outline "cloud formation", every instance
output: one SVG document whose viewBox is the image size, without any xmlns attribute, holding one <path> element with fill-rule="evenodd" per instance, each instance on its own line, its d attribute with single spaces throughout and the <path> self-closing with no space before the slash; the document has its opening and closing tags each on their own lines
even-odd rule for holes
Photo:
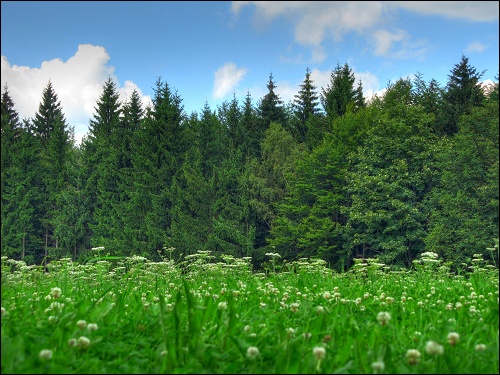
<svg viewBox="0 0 500 375">
<path fill-rule="evenodd" d="M 459 18 L 474 22 L 489 22 L 498 20 L 499 8 L 499 3 L 492 1 L 481 2 L 465 1 L 358 1 L 344 1 L 334 2 L 312 1 L 292 1 L 288 2 L 266 1 L 233 1 L 231 9 L 236 16 L 246 6 L 255 6 L 254 23 L 260 27 L 278 17 L 285 17 L 293 22 L 295 41 L 311 49 L 311 62 L 322 62 L 328 57 L 323 46 L 325 40 L 341 41 L 343 37 L 349 33 L 355 33 L 371 40 L 374 54 L 380 56 L 400 58 L 413 58 L 425 52 L 419 43 L 412 42 L 404 30 L 392 31 L 386 30 L 385 25 L 393 12 L 402 9 L 420 14 L 441 16 L 448 18 Z M 397 42 L 404 43 L 399 50 L 394 51 Z"/>
<path fill-rule="evenodd" d="M 1 56 L 1 77 L 2 93 L 6 84 L 21 119 L 34 117 L 42 98 L 42 93 L 48 82 L 50 80 L 59 99 L 68 124 L 75 128 L 75 136 L 78 143 L 87 131 L 89 121 L 92 117 L 97 100 L 102 93 L 103 85 L 109 76 L 115 81 L 122 102 L 128 98 L 136 85 L 132 82 L 127 80 L 121 88 L 114 73 L 114 67 L 106 65 L 111 58 L 103 47 L 86 44 L 80 44 L 76 53 L 65 62 L 58 58 L 48 61 L 44 61 L 39 68 L 24 66 L 11 65 L 8 61 L 6 56 Z M 144 106 L 151 104 L 151 97 L 142 95 L 141 89 L 136 88 L 141 98 Z"/>
<path fill-rule="evenodd" d="M 239 68 L 233 63 L 226 63 L 216 71 L 215 70 L 214 76 L 215 76 L 212 96 L 216 99 L 222 99 L 234 89 L 247 73 L 247 68 Z"/>
</svg>

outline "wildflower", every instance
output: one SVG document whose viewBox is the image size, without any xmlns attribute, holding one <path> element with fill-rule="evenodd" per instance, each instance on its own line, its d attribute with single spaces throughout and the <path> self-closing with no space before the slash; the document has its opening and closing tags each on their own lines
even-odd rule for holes
<svg viewBox="0 0 500 375">
<path fill-rule="evenodd" d="M 325 348 L 320 346 L 317 346 L 313 348 L 313 354 L 316 359 L 319 360 L 323 359 L 326 355 L 326 350 Z"/>
<path fill-rule="evenodd" d="M 160 356 L 164 357 L 165 356 L 169 353 L 168 352 L 167 350 L 163 350 L 160 354 Z"/>
<path fill-rule="evenodd" d="M 484 344 L 478 344 L 475 346 L 475 350 L 478 351 L 484 351 L 486 349 L 486 345 Z"/>
<path fill-rule="evenodd" d="M 253 346 L 249 346 L 247 349 L 247 353 L 246 354 L 248 358 L 252 360 L 256 358 L 259 354 L 259 350 L 257 347 Z"/>
<path fill-rule="evenodd" d="M 96 331 L 98 329 L 98 325 L 95 323 L 92 323 L 88 324 L 88 327 L 89 331 Z"/>
<path fill-rule="evenodd" d="M 218 310 L 224 311 L 227 310 L 227 302 L 222 302 L 218 303 Z"/>
<path fill-rule="evenodd" d="M 72 338 L 68 340 L 68 345 L 71 347 L 76 347 L 77 345 L 77 340 L 74 338 Z"/>
<path fill-rule="evenodd" d="M 386 325 L 391 319 L 391 317 L 389 313 L 387 312 L 379 312 L 377 316 L 377 320 L 379 321 L 381 325 Z"/>
<path fill-rule="evenodd" d="M 77 320 L 77 325 L 80 329 L 84 329 L 87 325 L 87 322 L 84 320 L 79 320 L 78 322 Z"/>
<path fill-rule="evenodd" d="M 61 289 L 57 287 L 56 287 L 52 288 L 52 289 L 50 293 L 51 294 L 53 298 L 59 298 L 61 294 Z"/>
<path fill-rule="evenodd" d="M 300 303 L 294 303 L 290 304 L 290 309 L 292 312 L 296 312 L 298 310 L 299 304 Z"/>
<path fill-rule="evenodd" d="M 87 348 L 89 346 L 90 342 L 90 341 L 87 337 L 81 336 L 77 341 L 78 346 L 82 348 Z"/>
<path fill-rule="evenodd" d="M 289 336 L 291 336 L 295 333 L 295 329 L 290 327 L 286 329 L 286 333 L 287 332 Z"/>
<path fill-rule="evenodd" d="M 3 307 L 1 307 L 1 316 L 2 318 L 5 314 L 6 313 L 6 309 Z"/>
<path fill-rule="evenodd" d="M 450 332 L 447 337 L 448 343 L 451 345 L 455 345 L 459 342 L 460 338 L 459 334 L 455 332 Z"/>
<path fill-rule="evenodd" d="M 39 358 L 43 360 L 51 360 L 52 358 L 53 353 L 52 350 L 46 349 L 42 350 L 41 350 L 39 354 Z"/>
<path fill-rule="evenodd" d="M 329 291 L 325 291 L 323 295 L 324 298 L 326 299 L 330 299 L 331 297 L 331 293 Z"/>
<path fill-rule="evenodd" d="M 251 330 L 251 326 L 250 325 L 246 325 L 244 328 L 245 333 L 246 332 L 249 332 Z"/>
<path fill-rule="evenodd" d="M 316 312 L 318 315 L 324 312 L 324 307 L 322 306 L 316 306 L 315 308 Z"/>
<path fill-rule="evenodd" d="M 385 369 L 385 365 L 383 361 L 376 361 L 378 362 L 373 362 L 371 365 L 373 369 L 376 373 L 381 372 Z"/>
<path fill-rule="evenodd" d="M 418 361 L 419 363 L 421 357 L 421 353 L 416 349 L 409 349 L 406 354 L 407 362 L 412 365 L 414 364 L 418 364 Z"/>
<path fill-rule="evenodd" d="M 426 343 L 425 350 L 427 354 L 434 355 L 442 355 L 444 352 L 444 347 L 438 343 L 434 341 L 431 340 Z"/>
</svg>

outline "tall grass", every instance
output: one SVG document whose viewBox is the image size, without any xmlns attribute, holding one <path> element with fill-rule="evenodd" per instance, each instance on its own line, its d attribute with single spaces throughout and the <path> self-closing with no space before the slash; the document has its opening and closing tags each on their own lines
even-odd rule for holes
<svg viewBox="0 0 500 375">
<path fill-rule="evenodd" d="M 328 269 L 321 260 L 305 259 L 285 265 L 276 254 L 269 254 L 269 272 L 257 273 L 252 272 L 249 258 L 237 259 L 226 255 L 218 261 L 207 252 L 198 252 L 181 264 L 170 260 L 154 263 L 138 256 L 117 260 L 101 260 L 81 265 L 68 259 L 50 262 L 48 274 L 40 268 L 2 257 L 1 373 L 499 373 L 498 270 L 476 257 L 468 274 L 454 275 L 433 253 L 426 253 L 414 264 L 416 269 L 394 271 L 373 259 L 359 263 L 348 272 L 340 274 Z"/>
</svg>

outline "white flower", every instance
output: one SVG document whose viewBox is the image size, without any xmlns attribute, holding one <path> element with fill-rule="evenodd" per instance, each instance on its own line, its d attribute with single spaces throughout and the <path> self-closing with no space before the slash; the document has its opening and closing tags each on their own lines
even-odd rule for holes
<svg viewBox="0 0 500 375">
<path fill-rule="evenodd" d="M 486 349 L 486 345 L 484 344 L 478 344 L 475 346 L 475 350 L 478 351 L 484 351 Z"/>
<path fill-rule="evenodd" d="M 257 347 L 253 346 L 249 346 L 247 349 L 247 350 L 246 354 L 249 359 L 255 359 L 259 354 L 259 350 Z"/>
<path fill-rule="evenodd" d="M 407 362 L 410 364 L 416 364 L 420 361 L 421 355 L 421 354 L 418 350 L 414 349 L 409 349 L 406 354 Z"/>
<path fill-rule="evenodd" d="M 444 347 L 438 343 L 436 342 L 431 340 L 426 343 L 425 350 L 427 354 L 434 355 L 440 355 L 444 354 Z"/>
<path fill-rule="evenodd" d="M 386 325 L 391 319 L 391 317 L 390 313 L 386 312 L 379 312 L 377 316 L 377 320 L 379 321 L 381 325 Z"/>
<path fill-rule="evenodd" d="M 78 346 L 82 348 L 87 348 L 89 346 L 90 342 L 90 341 L 87 337 L 81 336 L 77 341 Z"/>
<path fill-rule="evenodd" d="M 376 372 L 380 372 L 384 370 L 385 369 L 385 365 L 383 361 L 376 361 L 378 362 L 373 362 L 371 365 L 374 371 Z"/>
<path fill-rule="evenodd" d="M 80 329 L 84 329 L 87 325 L 87 322 L 84 320 L 79 320 L 78 322 L 77 320 L 77 325 Z"/>
<path fill-rule="evenodd" d="M 51 291 L 50 295 L 51 294 L 53 298 L 59 298 L 61 294 L 61 289 L 57 287 L 53 287 Z"/>
<path fill-rule="evenodd" d="M 455 332 L 450 332 L 447 337 L 448 343 L 451 345 L 455 345 L 459 342 L 460 338 L 459 334 Z"/>
<path fill-rule="evenodd" d="M 95 323 L 92 323 L 88 324 L 88 327 L 89 331 L 96 331 L 98 329 L 98 325 Z"/>
<path fill-rule="evenodd" d="M 52 350 L 46 349 L 42 350 L 41 350 L 39 354 L 39 358 L 45 360 L 51 360 L 53 355 L 53 354 Z"/>
<path fill-rule="evenodd" d="M 320 346 L 317 346 L 313 348 L 313 354 L 316 359 L 319 360 L 323 359 L 326 355 L 326 350 L 325 348 Z"/>
<path fill-rule="evenodd" d="M 227 310 L 227 302 L 222 302 L 218 303 L 218 310 L 224 311 Z"/>
</svg>

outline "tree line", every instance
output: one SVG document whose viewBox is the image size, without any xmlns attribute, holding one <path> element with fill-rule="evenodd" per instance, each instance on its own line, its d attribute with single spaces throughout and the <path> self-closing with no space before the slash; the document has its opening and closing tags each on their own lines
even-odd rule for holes
<svg viewBox="0 0 500 375">
<path fill-rule="evenodd" d="M 329 84 L 319 89 L 314 85 L 309 67 L 294 99 L 285 104 L 277 93 L 273 75 L 269 77 L 267 94 L 255 103 L 249 92 L 241 103 L 235 96 L 213 110 L 206 102 L 201 112 L 185 113 L 181 96 L 159 77 L 155 83 L 153 103 L 144 110 L 137 90 L 123 104 L 111 77 L 104 84 L 86 135 L 79 146 L 75 144 L 73 128 L 68 124 L 53 85 L 49 80 L 34 118 L 20 119 L 6 84 L 1 101 L 1 255 L 24 260 L 30 265 L 66 256 L 83 261 L 94 255 L 90 248 L 104 247 L 104 253 L 114 256 L 141 255 L 158 261 L 168 255 L 176 260 L 200 250 L 238 257 L 249 256 L 257 267 L 268 252 L 278 253 L 287 261 L 308 257 L 322 258 L 337 270 L 347 270 L 356 258 L 377 258 L 389 265 L 409 266 L 420 253 L 433 251 L 457 269 L 478 253 L 498 263 L 498 255 L 487 251 L 498 237 L 499 148 L 498 109 L 498 80 L 487 89 L 479 84 L 482 76 L 464 55 L 451 70 L 444 88 L 435 79 L 425 81 L 422 74 L 388 83 L 384 93 L 367 100 L 347 63 L 332 70 Z"/>
</svg>

